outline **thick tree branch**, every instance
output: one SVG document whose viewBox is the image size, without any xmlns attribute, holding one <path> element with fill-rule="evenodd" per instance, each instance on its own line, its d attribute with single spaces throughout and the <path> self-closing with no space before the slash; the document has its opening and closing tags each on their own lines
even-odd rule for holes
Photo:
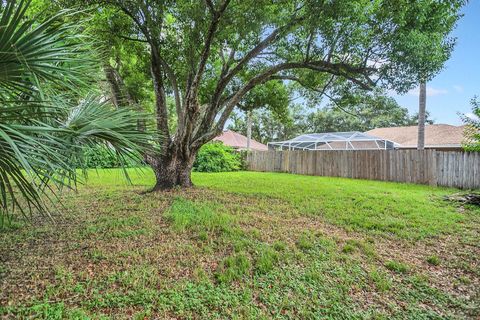
<svg viewBox="0 0 480 320">
<path fill-rule="evenodd" d="M 192 85 L 193 91 L 194 89 L 193 96 L 197 96 L 199 84 L 205 70 L 205 67 L 210 55 L 211 47 L 216 32 L 222 15 L 226 9 L 230 1 L 231 0 L 225 0 L 221 6 L 217 11 L 213 9 L 213 13 L 211 23 L 208 30 L 204 46 L 200 57 L 200 61 L 198 66 L 197 71 L 193 79 Z M 209 2 L 213 7 L 213 5 L 210 1 L 206 1 Z"/>
<path fill-rule="evenodd" d="M 252 49 L 237 63 L 235 67 L 231 69 L 219 83 L 218 87 L 216 91 L 222 91 L 232 78 L 240 72 L 244 68 L 246 64 L 261 53 L 268 47 L 273 43 L 277 41 L 284 33 L 288 31 L 294 26 L 303 20 L 298 18 L 297 19 L 293 19 L 285 25 L 274 30 L 272 33 L 259 43 Z"/>
<path fill-rule="evenodd" d="M 229 83 L 249 62 L 263 52 L 267 48 L 278 40 L 286 32 L 303 20 L 300 18 L 295 18 L 288 23 L 276 29 L 268 36 L 247 53 L 244 57 L 240 59 L 233 69 L 225 69 L 221 74 L 215 90 L 212 96 L 211 102 L 211 106 L 205 115 L 201 125 L 202 129 L 208 128 L 213 121 L 219 109 L 222 106 L 220 102 L 222 94 Z M 229 61 L 233 60 L 234 50 L 229 58 Z"/>
<path fill-rule="evenodd" d="M 320 95 L 324 95 L 326 91 L 333 81 L 336 75 L 332 75 L 325 85 L 324 85 L 322 89 L 315 88 L 307 84 L 299 78 L 291 75 L 274 75 L 269 78 L 272 80 L 278 79 L 279 80 L 288 80 L 296 82 L 306 89 L 319 93 Z"/>
<path fill-rule="evenodd" d="M 345 63 L 331 63 L 324 61 L 314 61 L 312 62 L 299 62 L 281 63 L 268 69 L 252 78 L 228 100 L 220 117 L 216 124 L 206 133 L 196 139 L 191 145 L 200 145 L 212 139 L 220 133 L 234 108 L 248 92 L 256 86 L 271 80 L 278 78 L 277 73 L 287 70 L 300 69 L 304 69 L 313 70 L 319 72 L 326 72 L 336 76 L 341 76 L 355 83 L 365 89 L 370 89 L 374 84 L 368 75 L 375 70 L 373 68 L 352 66 Z M 363 81 L 357 78 L 358 76 L 362 77 Z"/>
<path fill-rule="evenodd" d="M 187 155 L 190 153 L 189 144 L 200 114 L 200 110 L 198 102 L 198 92 L 200 88 L 200 83 L 208 60 L 210 56 L 211 47 L 222 16 L 228 5 L 231 0 L 224 0 L 219 9 L 212 11 L 212 17 L 203 48 L 198 66 L 192 75 L 191 81 L 188 81 L 185 98 L 185 108 L 184 125 L 182 131 L 177 131 L 179 138 L 179 140 L 183 142 L 184 151 Z M 213 6 L 213 2 L 209 4 Z"/>
<path fill-rule="evenodd" d="M 162 146 L 165 151 L 170 144 L 171 140 L 169 129 L 168 120 L 168 115 L 165 90 L 163 81 L 163 77 L 161 67 L 161 63 L 160 58 L 158 52 L 155 48 L 152 48 L 151 57 L 151 70 L 155 94 L 156 113 L 157 127 L 158 132 L 162 135 Z"/>
<path fill-rule="evenodd" d="M 240 59 L 234 68 L 230 70 L 230 63 L 234 60 L 235 50 L 231 51 L 227 65 L 224 64 L 215 90 L 212 96 L 210 106 L 206 111 L 197 131 L 198 132 L 203 132 L 209 128 L 215 117 L 222 105 L 220 101 L 223 93 L 228 84 L 245 66 L 249 62 L 260 54 L 273 43 L 277 41 L 284 33 L 288 31 L 294 26 L 304 19 L 301 18 L 293 18 L 292 20 L 283 26 L 276 29 L 268 36 L 247 53 L 244 57 Z"/>
<path fill-rule="evenodd" d="M 305 88 L 309 90 L 311 90 L 320 94 L 320 95 L 324 95 L 332 101 L 339 109 L 348 114 L 357 117 L 359 116 L 346 110 L 339 104 L 338 99 L 336 99 L 329 94 L 327 92 L 328 87 L 330 86 L 333 81 L 335 77 L 336 76 L 332 76 L 329 80 L 323 87 L 322 89 L 314 88 L 308 85 L 298 77 L 286 75 L 286 76 L 279 75 L 277 76 L 271 76 L 270 79 L 287 80 L 294 81 L 298 83 Z"/>
<path fill-rule="evenodd" d="M 161 57 L 159 57 L 160 62 L 165 73 L 171 84 L 174 95 L 177 117 L 177 132 L 181 132 L 183 130 L 184 122 L 184 112 L 182 103 L 180 93 L 176 76 L 173 70 L 167 62 Z"/>
<path fill-rule="evenodd" d="M 131 18 L 145 37 L 148 43 L 151 45 L 153 40 L 150 33 L 148 28 L 142 23 L 138 17 L 131 9 L 124 5 L 123 5 L 121 1 L 117 2 L 115 2 L 122 12 L 124 13 Z"/>
<path fill-rule="evenodd" d="M 205 2 L 211 11 L 214 12 L 215 10 L 215 8 L 213 2 L 210 0 L 205 0 Z"/>
</svg>

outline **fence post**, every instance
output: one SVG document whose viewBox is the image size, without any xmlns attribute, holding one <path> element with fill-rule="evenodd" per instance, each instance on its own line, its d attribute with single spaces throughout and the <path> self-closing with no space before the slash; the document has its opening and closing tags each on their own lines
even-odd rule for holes
<svg viewBox="0 0 480 320">
<path fill-rule="evenodd" d="M 437 159 L 436 161 L 437 155 L 435 154 L 437 154 L 436 150 L 428 150 L 429 152 L 428 160 L 430 164 L 429 168 L 430 170 L 430 178 L 429 185 L 433 186 L 437 186 L 438 184 L 438 180 L 437 163 Z"/>
</svg>

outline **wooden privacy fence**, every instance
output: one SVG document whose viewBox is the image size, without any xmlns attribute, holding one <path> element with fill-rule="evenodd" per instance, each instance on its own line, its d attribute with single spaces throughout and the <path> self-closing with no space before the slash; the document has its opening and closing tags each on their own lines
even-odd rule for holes
<svg viewBox="0 0 480 320">
<path fill-rule="evenodd" d="M 260 151 L 252 152 L 247 155 L 248 169 L 254 171 L 279 172 L 312 175 L 391 181 L 454 187 L 468 189 L 480 188 L 480 152 L 458 152 L 427 150 L 371 150 L 353 151 Z"/>
</svg>

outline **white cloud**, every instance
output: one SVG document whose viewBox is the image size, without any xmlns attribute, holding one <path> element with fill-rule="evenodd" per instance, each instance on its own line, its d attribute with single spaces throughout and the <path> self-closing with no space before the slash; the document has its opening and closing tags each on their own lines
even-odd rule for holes
<svg viewBox="0 0 480 320">
<path fill-rule="evenodd" d="M 392 96 L 399 96 L 396 91 L 392 89 L 388 89 L 387 91 L 387 95 Z"/>
<path fill-rule="evenodd" d="M 462 93 L 464 90 L 463 86 L 459 85 L 454 85 L 453 87 L 456 92 L 458 93 Z"/>
<path fill-rule="evenodd" d="M 466 113 L 465 116 L 475 121 L 476 121 L 480 120 L 478 116 L 472 113 Z"/>
<path fill-rule="evenodd" d="M 444 89 L 438 89 L 431 87 L 427 87 L 426 90 L 426 95 L 430 97 L 433 96 L 443 95 L 448 93 L 448 90 Z M 408 92 L 409 95 L 419 96 L 419 89 L 418 87 L 414 89 L 413 89 Z"/>
</svg>

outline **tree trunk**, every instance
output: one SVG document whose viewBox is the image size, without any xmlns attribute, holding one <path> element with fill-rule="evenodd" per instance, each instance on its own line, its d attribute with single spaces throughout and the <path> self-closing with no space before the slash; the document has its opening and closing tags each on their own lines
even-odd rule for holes
<svg viewBox="0 0 480 320">
<path fill-rule="evenodd" d="M 156 179 L 156 183 L 152 191 L 166 190 L 178 187 L 187 188 L 193 186 L 191 179 L 191 173 L 195 157 L 195 153 L 191 153 L 188 157 L 184 156 L 178 149 L 177 152 L 167 152 L 159 157 L 149 162 L 155 174 Z"/>
<path fill-rule="evenodd" d="M 252 132 L 252 117 L 251 110 L 247 110 L 249 111 L 246 111 L 246 115 L 247 133 L 247 150 L 250 151 L 251 138 Z"/>
<path fill-rule="evenodd" d="M 418 134 L 417 149 L 419 150 L 423 150 L 425 145 L 425 127 L 426 105 L 426 84 L 423 80 L 420 84 L 419 99 L 419 103 L 418 126 Z"/>
<path fill-rule="evenodd" d="M 108 64 L 104 64 L 104 70 L 106 77 L 108 83 L 110 87 L 112 102 L 116 108 L 123 107 L 125 106 L 124 95 L 123 96 L 121 85 L 118 80 L 118 74 L 114 68 Z"/>
</svg>

